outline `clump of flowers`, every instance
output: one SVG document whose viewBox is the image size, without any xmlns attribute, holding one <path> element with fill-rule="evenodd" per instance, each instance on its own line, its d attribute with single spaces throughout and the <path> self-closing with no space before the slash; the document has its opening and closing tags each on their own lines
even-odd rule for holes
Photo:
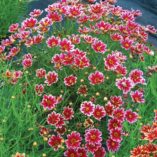
<svg viewBox="0 0 157 157">
<path fill-rule="evenodd" d="M 148 124 L 149 125 L 143 125 L 141 129 L 142 140 L 146 140 L 147 142 L 146 144 L 138 146 L 131 151 L 131 156 L 129 157 L 133 157 L 148 156 L 153 156 L 153 157 L 157 156 L 157 143 L 156 145 L 157 137 L 157 112 L 155 109 L 155 115 L 154 120 L 152 125 Z"/>
<path fill-rule="evenodd" d="M 67 157 L 87 157 L 87 153 L 92 153 L 94 157 L 104 157 L 109 152 L 117 152 L 120 148 L 122 140 L 125 135 L 123 125 L 125 123 L 134 124 L 138 119 L 139 115 L 135 110 L 140 104 L 145 103 L 143 86 L 147 83 L 145 74 L 143 70 L 136 66 L 128 66 L 135 60 L 139 62 L 144 60 L 144 56 L 153 54 L 151 49 L 145 45 L 148 38 L 148 33 L 156 34 L 156 28 L 148 26 L 145 27 L 135 22 L 135 18 L 141 15 L 140 10 L 124 10 L 120 7 L 114 6 L 115 0 L 108 0 L 104 2 L 96 3 L 90 0 L 90 4 L 85 4 L 78 1 L 63 0 L 48 6 L 45 10 L 46 12 L 46 17 L 40 18 L 43 12 L 42 10 L 35 10 L 30 13 L 30 17 L 26 19 L 21 24 L 14 24 L 10 26 L 11 36 L 1 42 L 0 49 L 0 58 L 5 61 L 15 60 L 15 56 L 21 58 L 21 65 L 11 67 L 21 69 L 21 71 L 16 71 L 15 78 L 23 81 L 28 78 L 34 87 L 35 93 L 39 98 L 40 103 L 45 113 L 43 117 L 45 120 L 44 126 L 40 128 L 40 134 L 45 137 L 49 137 L 48 144 L 54 151 L 59 151 L 64 148 L 64 156 Z M 17 81 L 12 81 L 13 75 L 11 71 L 7 70 L 5 75 L 14 85 Z M 33 46 L 37 48 L 37 44 L 44 47 L 38 52 L 31 51 Z M 23 55 L 21 52 L 24 45 L 29 53 Z M 64 23 L 70 23 L 70 27 L 64 29 Z M 129 104 L 136 104 L 134 108 L 129 108 Z M 58 29 L 61 25 L 61 30 Z"/>
</svg>

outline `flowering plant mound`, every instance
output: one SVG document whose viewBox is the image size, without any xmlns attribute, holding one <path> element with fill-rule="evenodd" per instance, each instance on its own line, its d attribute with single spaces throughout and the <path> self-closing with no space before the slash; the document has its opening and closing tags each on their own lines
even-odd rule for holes
<svg viewBox="0 0 157 157">
<path fill-rule="evenodd" d="M 142 145 L 138 146 L 131 151 L 131 156 L 129 157 L 138 157 L 143 156 L 147 157 L 151 156 L 156 157 L 157 155 L 157 145 L 155 141 L 157 140 L 157 110 L 155 110 L 155 114 L 154 121 L 152 125 L 148 124 L 149 125 L 143 125 L 141 129 L 142 139 L 143 140 L 149 141 L 147 143 L 147 144 Z"/>
<path fill-rule="evenodd" d="M 86 157 L 90 152 L 96 157 L 104 157 L 108 151 L 115 152 L 119 150 L 124 136 L 126 135 L 123 126 L 124 123 L 134 124 L 138 119 L 139 115 L 135 112 L 138 105 L 145 102 L 143 87 L 147 84 L 145 72 L 136 63 L 144 62 L 144 58 L 148 55 L 154 55 L 154 53 L 146 44 L 148 37 L 148 33 L 156 33 L 156 29 L 152 26 L 142 26 L 135 22 L 135 18 L 141 15 L 140 10 L 123 10 L 120 6 L 115 6 L 113 0 L 106 0 L 108 1 L 98 3 L 90 2 L 93 4 L 85 4 L 78 1 L 66 1 L 58 2 L 48 6 L 45 10 L 47 15 L 41 19 L 40 16 L 44 11 L 37 9 L 30 13 L 30 17 L 26 19 L 20 24 L 12 24 L 9 29 L 11 36 L 1 42 L 0 49 L 0 56 L 2 61 L 12 62 L 11 68 L 6 71 L 4 75 L 7 79 L 7 81 L 13 84 L 29 82 L 29 85 L 33 86 L 36 95 L 39 96 L 41 106 L 45 113 L 42 118 L 45 118 L 45 122 L 41 128 L 40 133 L 43 137 L 49 137 L 48 144 L 55 151 L 59 151 L 64 147 L 64 156 L 69 157 Z M 28 91 L 23 91 L 24 95 Z"/>
</svg>

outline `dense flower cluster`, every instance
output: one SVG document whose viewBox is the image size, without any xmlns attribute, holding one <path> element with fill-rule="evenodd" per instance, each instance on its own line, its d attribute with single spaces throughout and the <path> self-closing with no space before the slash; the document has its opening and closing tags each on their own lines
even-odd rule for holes
<svg viewBox="0 0 157 157">
<path fill-rule="evenodd" d="M 155 112 L 154 121 L 152 125 L 143 125 L 141 129 L 142 139 L 142 140 L 146 140 L 150 143 L 146 143 L 148 144 L 138 146 L 131 151 L 131 156 L 129 157 L 134 157 L 147 156 L 145 157 L 149 156 L 147 157 L 151 156 L 156 157 L 157 155 L 157 144 L 155 142 L 157 139 L 157 121 L 156 116 L 157 118 L 157 113 L 155 109 Z"/>
<path fill-rule="evenodd" d="M 132 66 L 128 69 L 128 63 L 132 65 L 132 58 L 143 62 L 145 54 L 149 55 L 153 55 L 153 51 L 145 44 L 148 38 L 148 33 L 156 34 L 156 29 L 151 26 L 142 26 L 135 22 L 135 18 L 141 15 L 140 10 L 125 10 L 118 6 L 113 5 L 117 0 L 109 0 L 95 4 L 95 0 L 89 0 L 90 4 L 83 4 L 78 1 L 64 0 L 48 6 L 45 10 L 47 16 L 40 18 L 44 11 L 36 9 L 30 13 L 30 17 L 26 19 L 21 24 L 12 24 L 8 30 L 11 34 L 9 38 L 2 41 L 0 47 L 0 58 L 5 61 L 14 60 L 16 56 L 21 55 L 22 45 L 25 45 L 29 51 L 33 45 L 43 44 L 46 52 L 42 51 L 36 55 L 32 53 L 27 53 L 22 56 L 21 67 L 21 71 L 13 71 L 7 70 L 4 76 L 9 79 L 11 83 L 16 84 L 21 77 L 22 79 L 22 74 L 28 72 L 33 79 L 29 81 L 35 81 L 34 89 L 36 94 L 41 100 L 41 106 L 48 114 L 46 119 L 47 127 L 41 127 L 40 134 L 49 138 L 48 143 L 51 148 L 55 151 L 60 151 L 61 148 L 64 148 L 64 157 L 87 157 L 87 153 L 92 153 L 94 157 L 104 157 L 108 151 L 115 152 L 119 150 L 125 134 L 125 130 L 122 125 L 127 122 L 131 124 L 135 123 L 138 119 L 139 115 L 135 110 L 137 108 L 128 108 L 129 104 L 140 104 L 145 103 L 143 86 L 147 84 L 144 72 L 137 67 Z M 64 19 L 67 23 L 72 21 L 73 32 L 71 34 L 71 28 L 67 28 L 61 32 L 54 29 L 60 25 L 64 25 Z M 144 136 L 144 138 L 151 139 L 155 137 L 149 136 L 149 129 Z M 48 32 L 54 28 L 53 36 Z M 114 44 L 118 45 L 119 49 L 115 48 Z"/>
</svg>

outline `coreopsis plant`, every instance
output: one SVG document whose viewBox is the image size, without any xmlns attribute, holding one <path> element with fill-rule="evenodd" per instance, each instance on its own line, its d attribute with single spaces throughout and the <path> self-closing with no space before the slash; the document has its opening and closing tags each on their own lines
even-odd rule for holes
<svg viewBox="0 0 157 157">
<path fill-rule="evenodd" d="M 50 5 L 45 9 L 45 13 L 42 18 L 40 16 L 44 11 L 37 9 L 31 12 L 29 17 L 20 24 L 14 24 L 10 26 L 9 32 L 12 33 L 10 37 L 2 41 L 0 47 L 0 54 L 1 60 L 12 63 L 10 67 L 4 74 L 8 82 L 15 84 L 19 81 L 23 83 L 29 82 L 29 85 L 34 86 L 34 92 L 39 98 L 40 107 L 44 109 L 44 113 L 43 117 L 45 121 L 40 128 L 40 135 L 49 138 L 48 145 L 55 151 L 59 151 L 64 148 L 64 156 L 69 157 L 86 157 L 90 152 L 95 157 L 104 157 L 109 152 L 117 152 L 120 148 L 125 132 L 123 125 L 125 123 L 133 124 L 137 121 L 139 116 L 136 110 L 140 104 L 145 103 L 143 88 L 147 83 L 145 71 L 139 68 L 137 63 L 143 62 L 145 57 L 149 55 L 154 55 L 154 53 L 146 44 L 148 37 L 148 33 L 156 34 L 156 29 L 152 26 L 142 26 L 135 22 L 136 17 L 141 15 L 140 10 L 125 10 L 118 6 L 114 6 L 115 0 L 108 0 L 104 2 L 94 3 L 96 1 L 88 1 L 93 4 L 88 4 L 70 0 L 62 0 L 61 2 L 57 2 Z"/>
<path fill-rule="evenodd" d="M 153 125 L 147 124 L 149 125 L 143 125 L 141 129 L 142 140 L 146 140 L 147 142 L 146 144 L 137 146 L 137 147 L 132 150 L 131 151 L 131 156 L 129 157 L 142 157 L 140 156 L 148 157 L 153 156 L 151 157 L 156 157 L 157 155 L 157 146 L 156 142 L 157 138 L 157 110 L 155 110 L 155 114 L 153 123 L 151 124 Z"/>
</svg>

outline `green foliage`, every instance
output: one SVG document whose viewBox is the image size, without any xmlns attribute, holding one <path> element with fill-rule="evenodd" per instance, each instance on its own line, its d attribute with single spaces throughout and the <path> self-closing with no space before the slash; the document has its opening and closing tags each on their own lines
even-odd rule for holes
<svg viewBox="0 0 157 157">
<path fill-rule="evenodd" d="M 5 37 L 8 31 L 8 27 L 13 23 L 19 22 L 20 19 L 26 10 L 26 0 L 0 0 L 0 38 L 1 38 Z"/>
</svg>

